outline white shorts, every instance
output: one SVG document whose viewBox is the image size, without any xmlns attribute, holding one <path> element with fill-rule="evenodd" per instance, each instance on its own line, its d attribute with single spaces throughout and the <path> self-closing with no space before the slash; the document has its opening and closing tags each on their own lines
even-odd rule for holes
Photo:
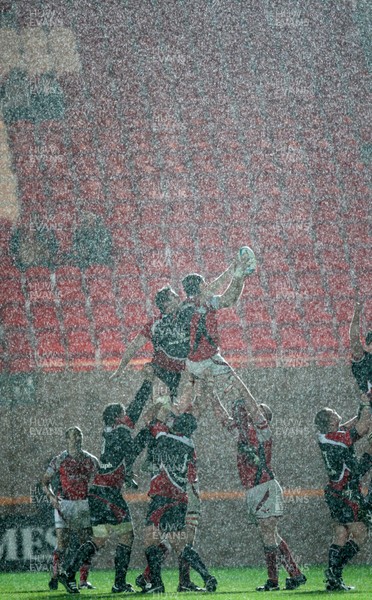
<svg viewBox="0 0 372 600">
<path fill-rule="evenodd" d="M 116 525 L 112 524 L 101 524 L 93 526 L 93 536 L 96 538 L 105 538 L 118 536 L 126 534 L 133 530 L 133 524 L 129 521 L 124 521 Z"/>
<path fill-rule="evenodd" d="M 218 352 L 211 358 L 197 362 L 186 359 L 186 369 L 196 377 L 203 381 L 204 373 L 208 370 L 213 377 L 213 394 L 218 397 L 227 410 L 231 413 L 234 402 L 242 396 L 241 386 L 237 385 L 239 378 L 233 369 Z"/>
<path fill-rule="evenodd" d="M 77 530 L 88 528 L 91 526 L 88 499 L 80 500 L 70 500 L 60 499 L 60 511 L 54 510 L 55 524 L 55 529 L 67 528 Z"/>
<path fill-rule="evenodd" d="M 248 521 L 251 523 L 257 523 L 257 519 L 262 519 L 275 516 L 279 517 L 283 515 L 283 494 L 282 489 L 276 479 L 272 479 L 262 484 L 255 486 L 247 491 L 246 496 L 246 501 L 248 513 Z"/>
</svg>

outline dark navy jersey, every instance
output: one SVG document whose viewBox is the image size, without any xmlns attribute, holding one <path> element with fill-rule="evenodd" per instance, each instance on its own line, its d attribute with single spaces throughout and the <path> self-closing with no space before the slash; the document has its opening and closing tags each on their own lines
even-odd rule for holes
<svg viewBox="0 0 372 600">
<path fill-rule="evenodd" d="M 363 393 L 367 393 L 372 387 L 372 353 L 367 352 L 365 351 L 362 359 L 358 361 L 352 361 L 351 368 L 354 376 L 360 389 Z"/>
<path fill-rule="evenodd" d="M 329 479 L 329 486 L 340 491 L 351 487 L 358 487 L 359 483 L 358 468 L 358 462 L 355 454 L 354 443 L 360 437 L 355 428 L 349 430 L 341 429 L 336 432 L 329 432 L 325 434 L 318 434 L 318 441 Z"/>
<path fill-rule="evenodd" d="M 165 431 L 160 431 L 156 436 L 156 442 L 152 450 L 153 470 L 153 476 L 151 482 L 149 494 L 151 496 L 159 495 L 174 498 L 187 499 L 186 487 L 188 483 L 195 483 L 197 480 L 196 465 L 196 457 L 194 445 L 191 439 L 185 436 L 178 435 Z"/>
<path fill-rule="evenodd" d="M 102 445 L 100 457 L 100 468 L 94 480 L 94 485 L 108 486 L 121 488 L 124 482 L 127 473 L 131 471 L 134 459 L 134 445 L 130 431 L 126 425 L 120 424 L 111 427 L 107 426 L 103 431 L 102 436 Z"/>
</svg>

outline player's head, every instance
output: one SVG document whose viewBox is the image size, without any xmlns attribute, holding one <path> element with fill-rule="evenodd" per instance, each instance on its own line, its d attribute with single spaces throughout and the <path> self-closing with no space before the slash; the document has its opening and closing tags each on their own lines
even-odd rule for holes
<svg viewBox="0 0 372 600">
<path fill-rule="evenodd" d="M 177 307 L 179 303 L 180 299 L 178 295 L 170 286 L 166 286 L 161 289 L 156 293 L 155 300 L 155 304 L 162 314 L 167 314 L 173 312 Z"/>
<path fill-rule="evenodd" d="M 273 415 L 272 411 L 268 405 L 261 403 L 259 406 L 259 407 L 267 422 L 270 423 L 272 420 Z"/>
<path fill-rule="evenodd" d="M 191 273 L 184 277 L 182 281 L 182 285 L 187 297 L 192 297 L 200 295 L 202 291 L 205 284 L 205 280 L 203 276 L 197 273 Z"/>
<path fill-rule="evenodd" d="M 368 351 L 372 352 L 372 331 L 369 331 L 366 336 L 365 339 L 365 341 L 367 348 Z"/>
<path fill-rule="evenodd" d="M 173 423 L 172 430 L 176 433 L 189 437 L 192 435 L 197 428 L 197 422 L 195 417 L 190 413 L 184 413 L 179 415 L 175 418 Z"/>
<path fill-rule="evenodd" d="M 107 405 L 103 412 L 102 418 L 105 425 L 109 427 L 115 425 L 117 420 L 124 416 L 125 412 L 123 405 L 119 403 L 114 403 Z"/>
<path fill-rule="evenodd" d="M 80 428 L 76 426 L 75 426 L 68 428 L 65 433 L 65 438 L 69 447 L 71 447 L 77 449 L 81 448 L 83 439 L 83 434 Z"/>
<path fill-rule="evenodd" d="M 331 431 L 338 431 L 341 421 L 341 416 L 334 410 L 327 407 L 320 410 L 316 415 L 314 421 L 316 427 L 320 433 L 327 433 Z"/>
</svg>

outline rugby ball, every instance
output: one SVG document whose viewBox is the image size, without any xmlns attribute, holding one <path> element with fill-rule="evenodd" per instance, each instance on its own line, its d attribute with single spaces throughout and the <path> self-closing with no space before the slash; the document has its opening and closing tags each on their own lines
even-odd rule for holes
<svg viewBox="0 0 372 600">
<path fill-rule="evenodd" d="M 257 267 L 257 263 L 256 258 L 254 252 L 249 246 L 244 246 L 239 249 L 238 253 L 238 257 L 239 263 L 242 263 L 243 271 L 244 275 L 247 276 L 255 272 Z"/>
</svg>

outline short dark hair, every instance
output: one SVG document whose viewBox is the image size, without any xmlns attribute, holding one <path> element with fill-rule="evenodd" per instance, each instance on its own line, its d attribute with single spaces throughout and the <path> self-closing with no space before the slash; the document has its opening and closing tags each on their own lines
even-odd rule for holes
<svg viewBox="0 0 372 600">
<path fill-rule="evenodd" d="M 366 345 L 370 345 L 372 342 L 372 331 L 369 331 L 366 336 L 365 339 Z"/>
<path fill-rule="evenodd" d="M 124 412 L 124 408 L 122 404 L 118 403 L 114 403 L 107 405 L 103 412 L 103 415 L 102 415 L 105 426 L 111 426 L 115 424 L 116 419 L 120 417 Z"/>
<path fill-rule="evenodd" d="M 156 293 L 155 300 L 155 304 L 162 314 L 164 314 L 165 310 L 165 304 L 169 301 L 170 297 L 170 295 L 177 295 L 175 291 L 173 290 L 171 286 L 165 286 Z"/>
<path fill-rule="evenodd" d="M 316 415 L 314 421 L 315 426 L 316 426 L 320 433 L 327 433 L 329 429 L 330 409 L 328 408 L 322 408 Z"/>
<path fill-rule="evenodd" d="M 187 296 L 197 296 L 200 292 L 200 285 L 206 281 L 203 276 L 197 273 L 193 273 L 189 274 L 183 278 L 182 283 L 183 288 Z"/>
<path fill-rule="evenodd" d="M 272 421 L 273 415 L 271 408 L 267 405 L 263 403 L 262 402 L 259 406 L 267 422 L 269 423 Z"/>
<path fill-rule="evenodd" d="M 81 430 L 78 426 L 72 426 L 67 429 L 65 433 L 65 438 L 68 439 L 72 431 L 78 431 L 83 437 L 83 434 Z"/>
<path fill-rule="evenodd" d="M 197 422 L 195 417 L 190 413 L 183 413 L 176 417 L 174 421 L 172 429 L 177 433 L 190 437 L 197 428 Z"/>
</svg>

